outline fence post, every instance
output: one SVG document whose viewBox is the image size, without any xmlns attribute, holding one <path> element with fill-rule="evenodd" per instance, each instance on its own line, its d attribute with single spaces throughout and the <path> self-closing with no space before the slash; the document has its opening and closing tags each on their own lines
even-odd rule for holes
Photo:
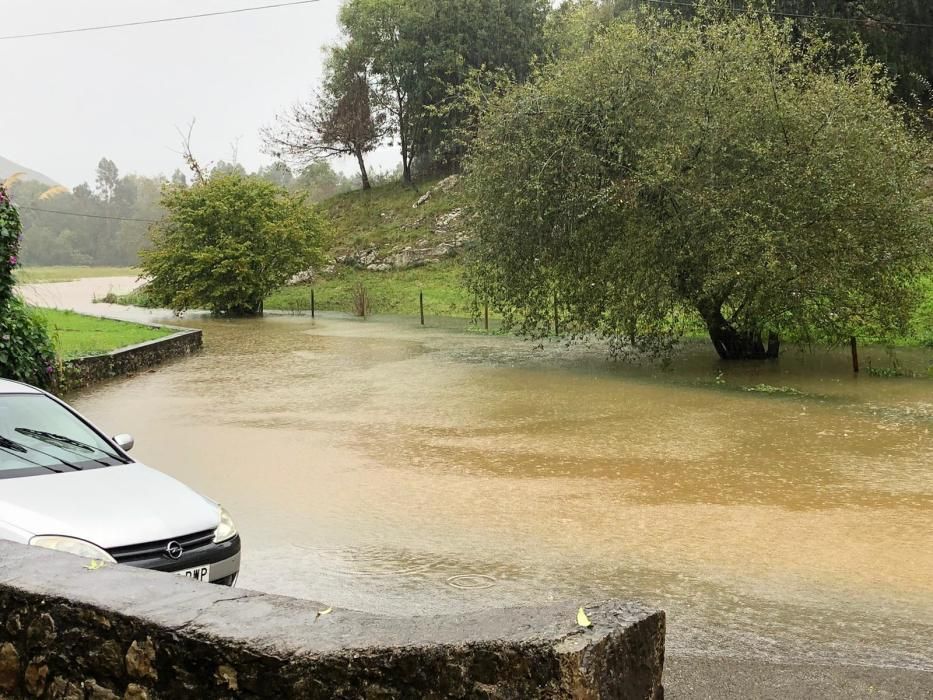
<svg viewBox="0 0 933 700">
<path fill-rule="evenodd" d="M 488 301 L 484 305 L 484 328 L 487 332 L 489 329 L 489 312 Z"/>
<path fill-rule="evenodd" d="M 554 327 L 555 331 L 555 336 L 559 336 L 559 328 L 558 305 L 558 299 L 557 294 L 555 291 L 553 298 Z"/>
<path fill-rule="evenodd" d="M 853 372 L 857 374 L 859 371 L 859 364 L 857 346 L 857 341 L 855 336 L 850 336 L 850 347 L 851 351 Z"/>
<path fill-rule="evenodd" d="M 419 290 L 419 298 L 420 318 L 420 322 L 423 327 L 425 324 L 424 312 L 423 297 L 423 290 Z"/>
<path fill-rule="evenodd" d="M 310 307 L 311 315 L 312 319 L 315 318 L 315 295 L 313 287 L 310 292 Z"/>
</svg>

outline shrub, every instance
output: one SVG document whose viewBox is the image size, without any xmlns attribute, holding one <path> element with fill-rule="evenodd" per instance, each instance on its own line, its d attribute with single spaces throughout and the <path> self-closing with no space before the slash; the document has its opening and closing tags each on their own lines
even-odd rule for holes
<svg viewBox="0 0 933 700">
<path fill-rule="evenodd" d="M 0 185 L 0 376 L 48 388 L 56 384 L 56 362 L 54 349 L 45 323 L 39 316 L 29 310 L 14 294 L 13 270 L 18 266 L 18 252 L 22 237 L 19 216 L 1 183 Z"/>
</svg>

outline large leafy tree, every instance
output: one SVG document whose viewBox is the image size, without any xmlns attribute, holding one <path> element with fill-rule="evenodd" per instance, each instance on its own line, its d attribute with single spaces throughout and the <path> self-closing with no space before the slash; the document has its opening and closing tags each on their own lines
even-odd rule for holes
<svg viewBox="0 0 933 700">
<path fill-rule="evenodd" d="M 417 157 L 430 166 L 437 160 L 448 165 L 460 158 L 460 152 L 440 152 L 450 141 L 448 132 L 457 126 L 454 111 L 433 109 L 448 99 L 452 91 L 474 71 L 482 68 L 506 70 L 518 80 L 526 78 L 543 44 L 543 26 L 549 6 L 547 0 L 349 0 L 340 10 L 339 21 L 354 54 L 363 58 L 368 65 L 401 155 L 404 181 L 411 182 L 413 163 Z"/>
<path fill-rule="evenodd" d="M 758 9 L 789 19 L 805 31 L 825 33 L 837 44 L 845 44 L 856 39 L 864 44 L 869 54 L 881 62 L 894 83 L 894 96 L 913 107 L 919 107 L 929 126 L 933 124 L 933 116 L 929 111 L 933 98 L 933 41 L 930 36 L 933 25 L 933 2 L 921 0 L 715 0 L 722 10 L 730 15 Z M 703 12 L 711 0 L 679 0 L 673 3 L 662 0 L 567 0 L 549 15 L 548 47 L 551 53 L 568 54 L 589 43 L 595 31 L 618 17 L 632 18 L 665 6 L 682 16 L 692 17 L 697 9 Z"/>
<path fill-rule="evenodd" d="M 304 202 L 304 195 L 292 194 L 270 182 L 233 173 L 215 173 L 189 187 L 166 185 L 162 202 L 168 214 L 152 231 L 153 247 L 141 253 L 143 273 L 151 278 L 147 290 L 155 303 L 180 311 L 190 308 L 205 308 L 215 314 L 252 315 L 261 313 L 263 298 L 295 274 L 320 263 L 324 239 L 324 224 L 316 212 Z"/>
<path fill-rule="evenodd" d="M 929 149 L 889 99 L 891 87 L 880 68 L 859 57 L 846 66 L 833 65 L 826 42 L 766 16 L 731 16 L 720 23 L 703 14 L 690 22 L 651 21 L 613 26 L 577 58 L 551 66 L 536 83 L 517 88 L 496 103 L 485 119 L 468 162 L 478 237 L 471 286 L 501 310 L 508 322 L 530 334 L 546 334 L 555 303 L 567 333 L 597 333 L 644 348 L 668 348 L 689 323 L 701 322 L 723 359 L 774 357 L 782 335 L 833 341 L 857 332 L 897 333 L 907 324 L 919 277 L 929 268 L 933 244 L 930 215 L 921 201 Z"/>
</svg>

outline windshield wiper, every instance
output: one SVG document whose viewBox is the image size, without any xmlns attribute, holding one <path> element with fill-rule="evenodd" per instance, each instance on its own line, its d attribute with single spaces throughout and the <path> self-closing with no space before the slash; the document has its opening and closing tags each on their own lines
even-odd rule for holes
<svg viewBox="0 0 933 700">
<path fill-rule="evenodd" d="M 4 437 L 0 436 L 0 449 L 8 453 L 13 452 L 27 453 L 28 449 L 21 445 Z M 63 471 L 47 465 L 41 464 L 18 454 L 13 455 L 23 461 L 34 466 L 46 469 L 55 473 L 63 473 Z M 74 468 L 73 465 L 68 464 L 58 458 L 54 458 L 62 462 L 67 466 Z"/>
<path fill-rule="evenodd" d="M 23 453 L 27 453 L 27 448 L 14 441 L 10 440 L 6 437 L 0 436 L 0 446 L 9 450 L 12 450 Z"/>
<path fill-rule="evenodd" d="M 52 444 L 57 443 L 93 452 L 95 451 L 103 454 L 122 463 L 126 463 L 124 460 L 102 449 L 66 436 L 30 428 L 16 427 L 15 432 Z M 107 463 L 99 459 L 93 458 L 96 462 L 109 466 Z"/>
</svg>

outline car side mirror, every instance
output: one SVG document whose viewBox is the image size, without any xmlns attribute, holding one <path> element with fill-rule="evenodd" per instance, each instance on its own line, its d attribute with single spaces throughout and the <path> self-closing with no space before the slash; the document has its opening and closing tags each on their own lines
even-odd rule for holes
<svg viewBox="0 0 933 700">
<path fill-rule="evenodd" d="M 135 444 L 132 435 L 128 434 L 118 434 L 111 439 L 123 450 L 127 452 L 131 450 Z"/>
</svg>

